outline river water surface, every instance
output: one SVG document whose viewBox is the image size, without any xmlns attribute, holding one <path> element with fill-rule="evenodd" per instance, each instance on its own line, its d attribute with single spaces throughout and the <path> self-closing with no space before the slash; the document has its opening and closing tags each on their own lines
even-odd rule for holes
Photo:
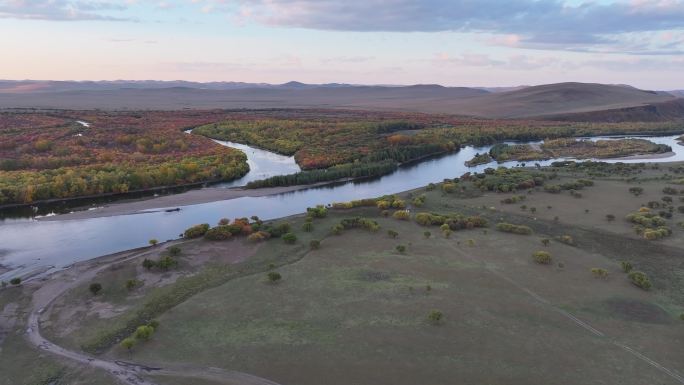
<svg viewBox="0 0 684 385">
<path fill-rule="evenodd" d="M 458 152 L 399 168 L 396 172 L 377 179 L 335 184 L 265 197 L 247 197 L 182 207 L 180 211 L 174 212 L 155 211 L 138 214 L 77 220 L 38 221 L 33 218 L 19 218 L 0 220 L 0 263 L 11 270 L 0 275 L 0 279 L 5 280 L 19 274 L 23 275 L 49 268 L 56 269 L 65 267 L 75 262 L 133 248 L 147 245 L 149 239 L 167 240 L 176 238 L 189 226 L 200 223 L 216 224 L 220 218 L 248 217 L 254 215 L 267 220 L 304 212 L 306 208 L 314 205 L 380 196 L 416 188 L 448 178 L 455 178 L 466 172 L 479 172 L 488 167 L 497 167 L 496 162 L 468 168 L 463 164 L 477 153 L 487 152 L 491 146 L 478 147 L 466 146 Z M 240 144 L 217 141 L 222 144 L 239 148 L 248 154 L 251 172 L 239 180 L 224 184 L 223 187 L 241 186 L 250 181 L 274 175 L 296 172 L 299 168 L 291 157 L 286 157 Z M 684 161 L 684 146 L 679 145 L 676 140 L 677 136 L 644 137 L 656 143 L 670 145 L 675 153 L 672 157 L 657 159 L 604 160 L 612 163 L 620 161 L 627 163 Z M 526 163 L 546 165 L 562 159 L 552 159 Z M 518 166 L 519 162 L 507 162 L 498 165 L 510 167 Z M 617 137 L 602 137 L 610 140 Z"/>
</svg>

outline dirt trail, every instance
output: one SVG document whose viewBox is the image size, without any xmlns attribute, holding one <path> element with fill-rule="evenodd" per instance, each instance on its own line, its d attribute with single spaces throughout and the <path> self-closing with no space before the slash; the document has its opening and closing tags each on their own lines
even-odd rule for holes
<svg viewBox="0 0 684 385">
<path fill-rule="evenodd" d="M 507 282 L 517 289 L 525 293 L 538 302 L 549 309 L 558 313 L 580 327 L 584 329 L 598 338 L 606 339 L 608 343 L 620 348 L 621 349 L 673 379 L 680 384 L 684 384 L 684 376 L 680 375 L 677 371 L 670 369 L 649 358 L 636 350 L 623 344 L 607 335 L 603 332 L 595 328 L 585 321 L 580 319 L 567 311 L 562 309 L 517 281 L 477 259 L 470 256 L 465 252 L 451 245 L 454 252 L 476 264 L 480 264 L 482 268 L 489 272 L 498 278 Z"/>
<path fill-rule="evenodd" d="M 48 279 L 32 282 L 41 285 L 33 294 L 26 332 L 27 339 L 35 346 L 44 351 L 70 360 L 77 363 L 104 370 L 109 373 L 121 383 L 132 385 L 156 385 L 144 376 L 152 375 L 167 376 L 189 378 L 199 378 L 216 381 L 230 385 L 280 385 L 274 382 L 244 373 L 224 370 L 219 368 L 201 368 L 189 366 L 179 367 L 152 367 L 132 362 L 120 360 L 111 361 L 97 358 L 86 354 L 66 349 L 49 341 L 40 334 L 40 316 L 54 301 L 68 290 L 92 279 L 101 271 L 108 268 L 113 264 L 128 261 L 158 251 L 158 249 L 148 249 L 141 251 L 115 254 L 116 258 L 105 258 L 93 263 L 76 264 L 72 269 L 57 273 Z"/>
</svg>

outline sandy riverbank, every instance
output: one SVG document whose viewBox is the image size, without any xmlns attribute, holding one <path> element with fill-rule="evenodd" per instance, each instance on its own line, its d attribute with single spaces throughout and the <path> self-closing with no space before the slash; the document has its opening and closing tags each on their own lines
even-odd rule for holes
<svg viewBox="0 0 684 385">
<path fill-rule="evenodd" d="M 108 204 L 97 208 L 58 215 L 42 217 L 37 220 L 44 221 L 56 221 L 86 219 L 112 216 L 142 214 L 146 212 L 159 210 L 181 208 L 185 206 L 246 197 L 258 197 L 278 194 L 305 189 L 325 184 L 320 184 L 254 189 L 232 188 L 208 188 L 193 190 L 178 194 L 167 195 L 153 198 Z"/>
<path fill-rule="evenodd" d="M 637 160 L 642 159 L 646 160 L 651 159 L 662 159 L 671 157 L 676 155 L 676 153 L 671 151 L 671 152 L 662 153 L 646 154 L 639 154 L 628 156 L 616 158 L 605 158 L 605 160 Z"/>
</svg>

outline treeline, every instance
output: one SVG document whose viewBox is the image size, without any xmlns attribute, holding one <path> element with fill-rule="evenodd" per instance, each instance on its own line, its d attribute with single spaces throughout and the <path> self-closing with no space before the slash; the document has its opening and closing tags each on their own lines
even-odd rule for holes
<svg viewBox="0 0 684 385">
<path fill-rule="evenodd" d="M 128 163 L 99 165 L 36 171 L 20 171 L 4 172 L 0 174 L 0 204 L 24 204 L 44 200 L 71 198 L 83 196 L 117 193 L 124 193 L 135 190 L 140 190 L 163 186 L 171 186 L 209 181 L 230 180 L 243 176 L 249 171 L 245 154 L 238 152 L 229 154 L 201 157 L 191 157 L 178 161 L 171 161 L 155 164 Z"/>
<path fill-rule="evenodd" d="M 331 181 L 347 178 L 354 178 L 373 177 L 385 175 L 394 172 L 398 166 L 396 162 L 389 160 L 369 163 L 350 163 L 331 167 L 327 169 L 319 170 L 310 170 L 288 175 L 275 176 L 262 180 L 249 182 L 246 187 L 252 189 L 257 188 L 301 185 Z"/>
<path fill-rule="evenodd" d="M 443 144 L 423 144 L 389 147 L 375 151 L 364 158 L 364 161 L 369 162 L 376 162 L 390 159 L 399 162 L 407 162 L 427 156 L 434 155 L 457 149 L 458 145 L 452 142 L 450 142 Z"/>
</svg>

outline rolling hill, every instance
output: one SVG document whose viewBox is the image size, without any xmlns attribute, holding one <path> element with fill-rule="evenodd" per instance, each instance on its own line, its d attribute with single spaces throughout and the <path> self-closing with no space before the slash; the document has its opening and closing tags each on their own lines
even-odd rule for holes
<svg viewBox="0 0 684 385">
<path fill-rule="evenodd" d="M 405 86 L 364 86 L 344 84 L 308 84 L 293 82 L 277 85 L 254 83 L 217 82 L 211 83 L 142 81 L 84 82 L 0 81 L 0 108 L 117 109 L 156 109 L 167 110 L 193 108 L 220 108 L 231 109 L 254 108 L 339 108 L 412 111 L 505 119 L 543 119 L 605 121 L 657 121 L 684 118 L 683 99 L 675 97 L 676 91 L 647 91 L 628 86 L 584 83 L 563 83 L 505 89 L 490 89 L 459 87 L 446 87 L 432 84 Z"/>
</svg>

